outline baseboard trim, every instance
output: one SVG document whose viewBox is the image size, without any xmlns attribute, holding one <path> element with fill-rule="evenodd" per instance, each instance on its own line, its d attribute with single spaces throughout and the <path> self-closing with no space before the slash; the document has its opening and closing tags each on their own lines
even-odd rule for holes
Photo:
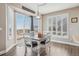
<svg viewBox="0 0 79 59">
<path fill-rule="evenodd" d="M 12 45 L 8 48 L 6 49 L 6 53 L 10 50 L 15 46 L 17 45 L 15 44 Z"/>
<path fill-rule="evenodd" d="M 1 55 L 7 52 L 5 51 L 7 50 L 2 50 L 4 51 L 0 51 L 0 55 Z"/>
<path fill-rule="evenodd" d="M 15 46 L 18 44 L 16 43 L 10 46 L 10 47 L 5 50 L 0 51 L 0 55 L 1 55 L 8 52 L 9 51 Z"/>
</svg>

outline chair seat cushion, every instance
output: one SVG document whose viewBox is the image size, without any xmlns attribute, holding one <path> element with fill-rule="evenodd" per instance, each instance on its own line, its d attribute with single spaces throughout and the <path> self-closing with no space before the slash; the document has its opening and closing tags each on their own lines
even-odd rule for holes
<svg viewBox="0 0 79 59">
<path fill-rule="evenodd" d="M 44 44 L 45 44 L 46 40 L 44 40 L 39 43 Z"/>
<path fill-rule="evenodd" d="M 32 41 L 32 47 L 36 47 L 38 45 L 36 41 Z M 25 44 L 30 47 L 31 47 L 31 44 Z"/>
</svg>

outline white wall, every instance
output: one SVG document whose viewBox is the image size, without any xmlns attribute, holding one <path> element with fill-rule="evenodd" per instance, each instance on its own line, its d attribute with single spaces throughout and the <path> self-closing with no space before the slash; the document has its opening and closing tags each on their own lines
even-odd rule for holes
<svg viewBox="0 0 79 59">
<path fill-rule="evenodd" d="M 5 50 L 6 46 L 5 47 L 6 41 L 6 17 L 5 19 L 6 14 L 5 11 L 6 13 L 5 9 L 5 5 L 4 4 L 0 4 L 0 28 L 2 28 L 2 30 L 0 30 L 0 52 L 4 50 Z"/>
<path fill-rule="evenodd" d="M 52 15 L 52 16 L 55 15 L 59 15 L 67 13 L 69 13 L 69 21 L 68 19 L 69 23 L 69 26 L 68 24 L 69 28 L 70 39 L 75 41 L 78 42 L 79 42 L 79 7 L 74 7 L 76 8 L 72 8 L 59 11 L 50 13 L 45 15 L 43 15 L 43 31 L 47 31 L 47 25 L 46 18 Z M 78 17 L 78 22 L 77 23 L 73 23 L 71 22 L 71 18 L 73 18 L 74 17 Z"/>
<path fill-rule="evenodd" d="M 77 10 L 76 10 L 71 13 L 70 14 L 70 18 L 77 17 L 78 17 L 78 22 L 76 23 L 71 23 L 71 20 L 70 23 L 70 28 L 71 26 L 70 30 L 70 34 L 73 35 L 79 35 L 79 9 Z"/>
</svg>

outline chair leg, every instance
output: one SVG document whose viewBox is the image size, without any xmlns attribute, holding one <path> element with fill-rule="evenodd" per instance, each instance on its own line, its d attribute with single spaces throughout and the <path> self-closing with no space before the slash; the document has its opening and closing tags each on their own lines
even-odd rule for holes
<svg viewBox="0 0 79 59">
<path fill-rule="evenodd" d="M 46 53 L 47 56 L 50 56 L 50 43 L 49 43 L 45 45 Z M 48 45 L 48 49 L 47 47 Z"/>
<path fill-rule="evenodd" d="M 48 55 L 48 51 L 47 44 L 45 44 L 45 49 L 46 55 Z"/>
<path fill-rule="evenodd" d="M 26 56 L 27 51 L 27 47 L 25 45 L 25 52 L 24 56 Z"/>
<path fill-rule="evenodd" d="M 49 57 L 50 55 L 51 47 L 51 43 L 49 43 Z"/>
<path fill-rule="evenodd" d="M 31 56 L 33 56 L 33 49 L 31 45 Z"/>
<path fill-rule="evenodd" d="M 38 52 L 38 56 L 40 56 L 40 42 L 38 40 L 38 48 L 37 46 Z"/>
</svg>

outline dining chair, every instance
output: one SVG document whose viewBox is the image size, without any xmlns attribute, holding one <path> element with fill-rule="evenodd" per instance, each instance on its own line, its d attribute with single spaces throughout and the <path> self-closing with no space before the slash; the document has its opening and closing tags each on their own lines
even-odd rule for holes
<svg viewBox="0 0 79 59">
<path fill-rule="evenodd" d="M 32 56 L 33 54 L 33 50 L 38 46 L 37 42 L 33 40 L 34 39 L 30 37 L 26 37 L 24 41 L 25 43 L 25 55 L 26 57 L 27 49 L 29 46 L 31 48 L 31 52 L 28 52 L 31 53 Z"/>
<path fill-rule="evenodd" d="M 47 46 L 48 48 L 49 46 L 49 53 L 47 53 L 47 50 L 46 53 L 46 54 L 50 55 L 50 37 L 51 37 L 50 33 L 47 33 L 45 36 L 44 34 L 43 41 L 40 42 L 41 46 L 45 48 L 45 51 Z"/>
</svg>

